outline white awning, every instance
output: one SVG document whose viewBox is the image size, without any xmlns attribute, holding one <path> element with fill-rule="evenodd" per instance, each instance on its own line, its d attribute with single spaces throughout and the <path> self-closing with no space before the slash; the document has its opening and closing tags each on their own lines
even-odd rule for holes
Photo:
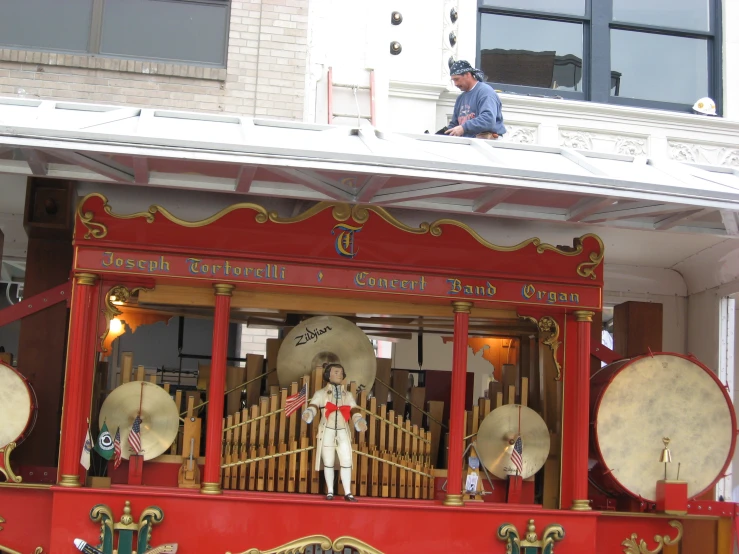
<svg viewBox="0 0 739 554">
<path fill-rule="evenodd" d="M 431 135 L 406 135 L 383 132 L 370 126 L 355 128 L 174 111 L 0 97 L 0 173 L 244 193 L 313 200 L 333 200 L 458 213 L 566 222 L 578 222 L 640 229 L 739 235 L 739 171 L 727 167 L 690 165 L 668 160 L 580 151 L 568 149 Z"/>
</svg>

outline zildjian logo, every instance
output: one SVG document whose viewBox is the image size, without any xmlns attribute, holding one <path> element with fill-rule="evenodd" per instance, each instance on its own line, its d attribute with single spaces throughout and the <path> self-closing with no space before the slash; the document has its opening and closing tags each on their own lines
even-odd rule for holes
<svg viewBox="0 0 739 554">
<path fill-rule="evenodd" d="M 312 341 L 316 342 L 319 336 L 328 332 L 332 330 L 331 326 L 327 326 L 322 329 L 317 329 L 311 330 L 306 327 L 305 333 L 295 337 L 296 342 L 296 346 L 307 344 Z"/>
</svg>

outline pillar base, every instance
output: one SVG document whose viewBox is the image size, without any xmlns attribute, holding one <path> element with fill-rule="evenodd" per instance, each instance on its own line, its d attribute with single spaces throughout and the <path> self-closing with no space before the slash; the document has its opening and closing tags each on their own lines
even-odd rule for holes
<svg viewBox="0 0 739 554">
<path fill-rule="evenodd" d="M 222 494 L 221 487 L 219 483 L 202 483 L 200 492 L 203 494 L 217 495 Z"/>
<path fill-rule="evenodd" d="M 79 480 L 79 475 L 61 475 L 59 483 L 58 482 L 59 486 L 68 487 L 81 487 Z"/>
<path fill-rule="evenodd" d="M 464 506 L 463 495 L 459 494 L 447 494 L 443 502 L 443 505 L 448 506 L 452 506 L 457 507 Z"/>
<path fill-rule="evenodd" d="M 574 500 L 570 509 L 574 511 L 591 511 L 592 509 L 590 506 L 590 500 Z"/>
</svg>

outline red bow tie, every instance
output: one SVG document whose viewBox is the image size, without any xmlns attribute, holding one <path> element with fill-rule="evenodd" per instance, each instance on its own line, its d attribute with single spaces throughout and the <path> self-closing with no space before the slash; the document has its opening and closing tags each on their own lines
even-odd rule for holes
<svg viewBox="0 0 739 554">
<path fill-rule="evenodd" d="M 350 406 L 346 405 L 339 407 L 331 402 L 327 402 L 325 408 L 325 415 L 327 418 L 334 412 L 338 410 L 342 415 L 346 421 L 349 421 L 350 416 L 351 408 Z"/>
</svg>

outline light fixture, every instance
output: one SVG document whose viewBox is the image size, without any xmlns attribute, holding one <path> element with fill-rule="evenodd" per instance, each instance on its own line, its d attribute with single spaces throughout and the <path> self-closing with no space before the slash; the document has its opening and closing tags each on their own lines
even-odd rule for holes
<svg viewBox="0 0 739 554">
<path fill-rule="evenodd" d="M 401 13 L 397 11 L 393 11 L 391 15 L 391 24 L 394 25 L 398 25 L 403 22 L 403 18 Z"/>
<path fill-rule="evenodd" d="M 123 327 L 122 323 L 119 319 L 115 318 L 114 318 L 110 320 L 109 328 L 111 333 L 113 334 L 117 334 L 121 332 Z"/>
<path fill-rule="evenodd" d="M 456 9 L 455 8 L 451 8 L 450 13 L 450 19 L 452 23 L 456 23 L 456 22 L 458 18 L 458 13 Z"/>
<path fill-rule="evenodd" d="M 402 45 L 397 41 L 392 41 L 390 44 L 390 53 L 393 55 L 397 55 L 401 53 L 402 49 Z"/>
<path fill-rule="evenodd" d="M 456 35 L 453 31 L 449 33 L 449 42 L 451 47 L 454 47 L 456 43 L 457 39 Z"/>
<path fill-rule="evenodd" d="M 455 61 L 453 57 L 454 56 L 450 56 L 448 60 L 448 65 L 450 70 Z"/>
</svg>

